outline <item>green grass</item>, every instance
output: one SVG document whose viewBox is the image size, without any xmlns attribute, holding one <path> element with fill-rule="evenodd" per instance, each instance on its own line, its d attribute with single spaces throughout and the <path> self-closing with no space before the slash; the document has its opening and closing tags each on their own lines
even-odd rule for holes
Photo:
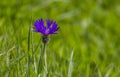
<svg viewBox="0 0 120 77">
<path fill-rule="evenodd" d="M 0 2 L 0 77 L 36 77 L 37 75 L 37 71 L 40 52 L 42 47 L 41 36 L 39 33 L 32 32 L 32 26 L 34 25 L 34 21 L 39 18 L 47 19 L 51 19 L 56 21 L 60 27 L 59 33 L 50 37 L 51 38 L 49 44 L 48 43 L 46 48 L 47 58 L 47 63 L 48 77 L 119 77 L 120 75 L 120 22 L 120 1 L 118 0 L 82 0 L 10 0 L 12 1 L 6 0 L 4 0 Z M 44 71 L 40 75 L 43 77 Z"/>
</svg>

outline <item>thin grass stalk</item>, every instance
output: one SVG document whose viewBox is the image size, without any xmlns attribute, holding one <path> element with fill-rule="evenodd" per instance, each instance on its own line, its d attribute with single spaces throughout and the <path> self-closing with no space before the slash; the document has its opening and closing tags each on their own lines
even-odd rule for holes
<svg viewBox="0 0 120 77">
<path fill-rule="evenodd" d="M 27 59 L 27 68 L 26 73 L 26 77 L 30 77 L 30 53 L 29 55 L 30 49 L 30 35 L 31 37 L 30 27 L 29 27 L 28 40 L 28 46 Z"/>
</svg>

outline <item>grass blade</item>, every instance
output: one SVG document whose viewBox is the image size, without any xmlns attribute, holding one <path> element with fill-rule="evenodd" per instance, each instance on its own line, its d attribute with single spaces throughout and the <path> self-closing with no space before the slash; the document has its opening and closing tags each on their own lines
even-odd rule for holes
<svg viewBox="0 0 120 77">
<path fill-rule="evenodd" d="M 71 54 L 69 64 L 68 73 L 68 77 L 72 77 L 73 65 L 73 55 L 74 51 L 72 51 Z"/>
</svg>

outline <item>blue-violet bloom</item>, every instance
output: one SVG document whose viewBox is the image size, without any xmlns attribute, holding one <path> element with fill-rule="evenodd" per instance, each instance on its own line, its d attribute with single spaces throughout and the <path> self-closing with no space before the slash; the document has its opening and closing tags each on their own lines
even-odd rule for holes
<svg viewBox="0 0 120 77">
<path fill-rule="evenodd" d="M 43 43 L 45 43 L 46 44 L 49 40 L 49 35 L 54 34 L 56 34 L 59 28 L 56 22 L 54 21 L 48 20 L 50 19 L 46 20 L 46 26 L 44 23 L 43 19 L 39 19 L 35 21 L 34 24 L 35 28 L 35 32 L 38 32 L 42 34 L 42 39 Z"/>
<path fill-rule="evenodd" d="M 56 22 L 54 21 L 48 20 L 50 19 L 46 20 L 46 27 L 43 20 L 44 19 L 39 19 L 35 21 L 34 25 L 35 27 L 35 31 L 41 33 L 43 35 L 45 35 L 56 34 L 59 28 Z"/>
</svg>

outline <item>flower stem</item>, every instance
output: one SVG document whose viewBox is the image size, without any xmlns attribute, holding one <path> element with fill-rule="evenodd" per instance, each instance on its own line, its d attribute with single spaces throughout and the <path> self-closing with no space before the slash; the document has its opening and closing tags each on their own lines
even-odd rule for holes
<svg viewBox="0 0 120 77">
<path fill-rule="evenodd" d="M 47 77 L 47 55 L 46 55 L 46 44 L 44 43 L 42 48 L 42 50 L 40 54 L 40 56 L 38 61 L 38 70 L 37 70 L 37 77 L 40 75 L 40 73 L 42 73 L 42 71 L 44 72 L 44 77 Z M 44 71 L 43 70 L 44 70 Z"/>
<path fill-rule="evenodd" d="M 44 77 L 48 76 L 47 75 L 47 59 L 46 48 L 46 44 L 44 43 L 43 51 L 44 53 Z"/>
</svg>

